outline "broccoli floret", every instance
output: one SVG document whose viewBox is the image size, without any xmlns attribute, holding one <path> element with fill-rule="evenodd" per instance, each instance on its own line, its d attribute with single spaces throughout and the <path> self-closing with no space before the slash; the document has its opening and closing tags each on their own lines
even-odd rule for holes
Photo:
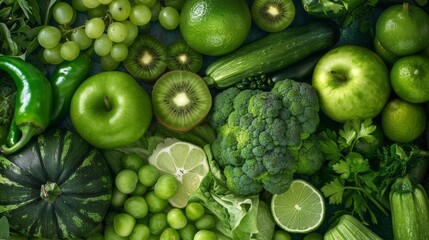
<svg viewBox="0 0 429 240">
<path fill-rule="evenodd" d="M 273 194 L 279 194 L 283 193 L 287 191 L 290 185 L 293 180 L 293 174 L 295 173 L 296 169 L 296 164 L 293 162 L 289 162 L 289 163 L 286 167 L 281 169 L 278 173 L 274 174 L 268 174 L 263 178 L 261 180 L 264 189 Z"/>
<path fill-rule="evenodd" d="M 223 125 L 219 130 L 216 139 L 212 143 L 212 151 L 213 155 L 221 166 L 231 165 L 235 165 L 239 166 L 244 163 L 244 159 L 240 155 L 240 153 L 237 147 L 238 147 L 236 134 L 238 130 L 238 127 L 231 127 L 227 125 Z"/>
<path fill-rule="evenodd" d="M 297 119 L 301 127 L 301 134 L 303 139 L 307 138 L 316 131 L 320 121 L 319 116 L 319 102 L 318 98 L 317 93 L 311 85 L 304 82 L 298 82 L 291 80 L 284 80 L 276 83 L 271 91 L 273 93 L 278 97 L 282 99 L 283 105 L 288 109 L 289 113 Z"/>
<path fill-rule="evenodd" d="M 245 195 L 256 194 L 263 190 L 263 185 L 249 177 L 244 173 L 240 167 L 239 167 L 228 166 L 224 168 L 224 174 L 226 177 L 226 185 L 228 189 L 236 194 L 241 195 Z"/>
<path fill-rule="evenodd" d="M 316 173 L 322 166 L 324 161 L 324 157 L 322 152 L 321 152 L 319 144 L 319 140 L 316 135 L 311 135 L 308 139 L 304 140 L 302 146 L 296 154 L 296 158 L 298 159 L 297 164 L 297 169 L 296 173 L 308 175 L 312 175 Z"/>
<path fill-rule="evenodd" d="M 217 132 L 221 126 L 225 125 L 229 116 L 234 110 L 233 105 L 233 101 L 236 96 L 242 91 L 235 87 L 231 87 L 217 94 L 213 101 L 213 106 L 208 116 L 208 122 Z"/>
<path fill-rule="evenodd" d="M 238 93 L 233 99 L 232 110 L 218 131 L 217 137 L 212 146 L 214 159 L 224 168 L 227 184 L 231 191 L 242 194 L 250 191 L 242 189 L 264 189 L 272 193 L 279 193 L 287 190 L 297 169 L 298 155 L 305 141 L 315 132 L 319 122 L 318 112 L 319 108 L 316 91 L 308 84 L 289 80 L 285 80 L 276 83 L 272 91 L 250 90 L 244 90 Z M 303 148 L 301 152 L 308 151 L 313 149 Z M 253 187 L 236 187 L 247 184 Z M 260 187 L 255 188 L 254 183 Z"/>
</svg>

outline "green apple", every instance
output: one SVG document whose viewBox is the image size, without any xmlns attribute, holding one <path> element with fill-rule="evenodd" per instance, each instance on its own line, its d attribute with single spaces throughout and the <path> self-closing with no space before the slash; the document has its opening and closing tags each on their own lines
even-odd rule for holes
<svg viewBox="0 0 429 240">
<path fill-rule="evenodd" d="M 344 45 L 332 49 L 322 56 L 316 65 L 313 73 L 312 84 L 318 93 L 322 112 L 335 121 L 342 122 L 356 118 L 373 118 L 381 112 L 390 95 L 391 88 L 389 78 L 389 70 L 381 58 L 372 51 L 367 48 L 351 45 Z"/>
<path fill-rule="evenodd" d="M 72 98 L 70 110 L 70 117 L 74 128 L 85 140 L 97 148 L 106 149 L 112 149 L 122 147 L 130 144 L 141 138 L 148 128 L 152 119 L 152 110 L 150 97 L 148 93 L 139 85 L 135 79 L 125 72 L 115 71 L 106 71 L 91 76 L 80 85 L 74 94 Z"/>
</svg>

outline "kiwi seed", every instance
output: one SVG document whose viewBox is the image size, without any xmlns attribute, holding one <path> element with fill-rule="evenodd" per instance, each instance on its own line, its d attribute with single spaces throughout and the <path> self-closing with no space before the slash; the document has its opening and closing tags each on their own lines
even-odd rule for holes
<svg viewBox="0 0 429 240">
<path fill-rule="evenodd" d="M 179 40 L 172 43 L 168 46 L 167 53 L 168 51 L 167 65 L 168 69 L 173 70 L 186 70 L 197 73 L 201 68 L 203 63 L 203 59 L 202 54 L 193 49 L 183 40 Z"/>
<path fill-rule="evenodd" d="M 295 8 L 293 0 L 255 0 L 251 7 L 251 12 L 252 18 L 255 23 L 261 30 L 269 32 L 277 32 L 282 30 L 289 26 L 292 22 L 295 16 Z"/>
<path fill-rule="evenodd" d="M 201 77 L 197 74 L 189 71 L 179 70 L 174 70 L 166 73 L 157 80 L 152 89 L 152 99 L 154 114 L 160 124 L 168 128 L 178 131 L 188 131 L 196 126 L 205 119 L 212 105 L 212 99 L 209 88 Z"/>
<path fill-rule="evenodd" d="M 124 66 L 130 74 L 138 79 L 148 81 L 152 81 L 156 79 L 162 75 L 165 71 L 167 67 L 167 46 L 155 37 L 145 34 L 139 35 L 131 46 L 129 46 L 129 53 L 127 57 L 124 61 Z"/>
</svg>

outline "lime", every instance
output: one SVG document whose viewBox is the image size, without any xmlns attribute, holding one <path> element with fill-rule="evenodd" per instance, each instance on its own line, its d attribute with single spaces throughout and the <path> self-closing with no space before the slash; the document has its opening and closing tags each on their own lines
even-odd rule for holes
<svg viewBox="0 0 429 240">
<path fill-rule="evenodd" d="M 415 5 L 411 5 L 407 3 L 402 4 L 396 4 L 389 7 L 382 12 L 376 22 L 376 29 L 375 36 L 383 47 L 389 52 L 398 56 L 404 56 L 420 52 L 429 44 L 429 16 L 423 9 Z"/>
<path fill-rule="evenodd" d="M 377 54 L 390 66 L 398 59 L 398 56 L 386 50 L 380 43 L 377 37 L 374 37 L 374 49 Z"/>
<path fill-rule="evenodd" d="M 325 214 L 325 203 L 322 194 L 315 187 L 305 180 L 299 179 L 294 179 L 288 190 L 281 194 L 274 194 L 271 203 L 271 210 L 276 223 L 284 230 L 291 233 L 308 233 L 316 229 L 322 224 Z"/>
<path fill-rule="evenodd" d="M 168 199 L 169 203 L 173 206 L 178 208 L 182 208 L 186 207 L 189 195 L 199 187 L 201 181 L 208 172 L 209 168 L 206 155 L 204 151 L 201 147 L 185 142 L 170 138 L 168 138 L 162 143 L 158 144 L 155 150 L 148 160 L 151 165 L 153 165 L 163 173 L 167 173 L 171 174 L 177 178 L 179 182 L 178 192 L 172 197 Z"/>
<path fill-rule="evenodd" d="M 252 20 L 249 8 L 245 0 L 187 0 L 180 13 L 180 30 L 183 37 L 190 47 L 203 54 L 213 56 L 220 56 L 231 52 L 241 46 L 249 34 Z"/>
<path fill-rule="evenodd" d="M 402 57 L 395 62 L 391 69 L 390 74 L 390 79 L 392 87 L 395 93 L 401 98 L 409 102 L 416 103 L 421 103 L 429 101 L 429 57 L 421 55 L 412 55 L 410 56 Z"/>
<path fill-rule="evenodd" d="M 426 125 L 426 113 L 423 106 L 420 104 L 414 103 L 410 103 L 400 98 L 395 98 L 386 104 L 381 115 L 381 123 L 383 131 L 387 138 L 394 142 L 405 143 L 410 142 L 416 139 L 424 132 Z"/>
</svg>

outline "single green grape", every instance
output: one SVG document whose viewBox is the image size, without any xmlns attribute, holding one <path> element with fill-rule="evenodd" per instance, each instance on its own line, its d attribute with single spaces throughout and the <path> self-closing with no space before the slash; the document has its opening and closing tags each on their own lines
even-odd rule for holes
<svg viewBox="0 0 429 240">
<path fill-rule="evenodd" d="M 82 0 L 82 3 L 86 8 L 91 9 L 98 7 L 101 3 L 100 4 L 99 0 Z"/>
<path fill-rule="evenodd" d="M 202 217 L 195 221 L 195 225 L 197 229 L 202 230 L 202 229 L 209 230 L 213 229 L 215 227 L 216 223 L 216 221 L 213 215 L 209 214 L 204 214 Z"/>
<path fill-rule="evenodd" d="M 62 44 L 61 42 L 54 47 L 52 48 L 45 48 L 43 51 L 43 57 L 46 62 L 53 65 L 57 65 L 64 61 L 64 60 L 61 56 L 60 52 Z"/>
<path fill-rule="evenodd" d="M 137 182 L 138 182 L 138 178 L 137 174 L 133 171 L 128 169 L 123 169 L 125 170 L 122 170 L 116 175 L 115 180 L 115 185 L 118 189 L 120 191 L 125 194 L 127 194 L 131 193 L 135 190 Z"/>
<path fill-rule="evenodd" d="M 147 225 L 138 223 L 138 224 L 135 225 L 133 230 L 129 237 L 129 240 L 145 240 L 149 238 L 150 234 L 150 230 L 148 226 Z"/>
<path fill-rule="evenodd" d="M 99 38 L 95 39 L 94 44 L 94 52 L 99 56 L 105 56 L 109 54 L 111 49 L 113 45 L 113 43 L 107 35 L 108 34 L 103 33 Z"/>
<path fill-rule="evenodd" d="M 171 227 L 174 229 L 181 229 L 185 227 L 187 225 L 188 221 L 188 220 L 185 214 L 182 209 L 178 208 L 173 208 L 167 212 L 167 221 L 170 227 Z"/>
<path fill-rule="evenodd" d="M 157 196 L 162 199 L 166 199 L 167 200 L 173 197 L 178 191 L 179 187 L 179 183 L 176 177 L 170 174 L 162 174 L 158 179 L 154 186 L 154 191 Z"/>
<path fill-rule="evenodd" d="M 189 223 L 183 228 L 178 230 L 179 232 L 180 238 L 183 240 L 193 240 L 195 235 L 198 230 L 193 223 Z"/>
<path fill-rule="evenodd" d="M 122 237 L 128 237 L 132 232 L 135 225 L 136 221 L 134 217 L 126 213 L 118 213 L 120 214 L 115 215 L 113 221 L 114 231 L 115 229 L 116 234 Z"/>
<path fill-rule="evenodd" d="M 56 27 L 47 25 L 49 26 L 42 27 L 39 32 L 37 38 L 40 45 L 44 48 L 53 48 L 59 44 L 61 40 L 62 35 L 60 30 Z"/>
<path fill-rule="evenodd" d="M 205 210 L 204 206 L 199 203 L 195 202 L 189 202 L 185 208 L 185 212 L 188 219 L 192 221 L 195 221 L 201 218 L 205 214 Z"/>
<path fill-rule="evenodd" d="M 160 24 L 164 29 L 169 30 L 173 30 L 177 28 L 180 22 L 180 15 L 178 11 L 175 8 L 171 7 L 165 7 L 160 10 L 158 19 Z"/>
<path fill-rule="evenodd" d="M 151 216 L 149 222 L 149 226 L 151 234 L 156 235 L 158 235 L 162 233 L 168 226 L 167 218 L 166 213 L 162 212 L 158 212 L 160 213 L 156 213 Z"/>
<path fill-rule="evenodd" d="M 74 10 L 72 6 L 66 2 L 57 2 L 59 3 L 55 3 L 52 9 L 52 15 L 55 21 L 59 24 L 67 24 L 71 23 L 73 19 L 75 14 Z"/>
<path fill-rule="evenodd" d="M 132 7 L 129 17 L 129 20 L 134 24 L 138 26 L 143 26 L 149 23 L 152 17 L 152 13 L 150 9 L 150 8 L 145 5 L 141 4 L 139 4 Z"/>
<path fill-rule="evenodd" d="M 134 24 L 130 21 L 128 20 L 123 21 L 122 22 L 127 28 L 127 34 L 128 32 L 126 39 L 124 39 L 124 41 L 121 42 L 127 46 L 129 46 L 134 43 L 135 40 L 139 32 L 139 28 Z"/>
<path fill-rule="evenodd" d="M 148 212 L 148 207 L 145 199 L 141 196 L 134 196 L 127 198 L 124 204 L 124 211 L 132 216 L 137 219 L 143 218 L 147 216 Z"/>
<path fill-rule="evenodd" d="M 159 239 L 162 240 L 180 240 L 180 236 L 177 230 L 173 228 L 169 227 L 163 230 L 161 234 Z"/>
<path fill-rule="evenodd" d="M 128 54 L 128 48 L 125 44 L 121 43 L 116 43 L 118 44 L 114 44 L 111 49 L 110 54 L 113 60 L 120 62 L 124 61 L 127 58 Z"/>
<path fill-rule="evenodd" d="M 146 164 L 140 168 L 138 172 L 139 180 L 144 186 L 151 187 L 156 183 L 160 175 L 160 173 L 158 169 L 154 166 L 150 164 Z"/>
<path fill-rule="evenodd" d="M 126 20 L 129 16 L 131 9 L 131 5 L 129 1 L 127 0 L 113 0 L 109 5 L 109 12 L 114 20 L 118 21 L 122 21 Z"/>
<path fill-rule="evenodd" d="M 72 61 L 78 57 L 80 52 L 80 48 L 78 44 L 76 42 L 72 41 L 68 41 L 63 43 L 60 50 L 60 54 L 63 59 L 67 61 Z"/>
<path fill-rule="evenodd" d="M 96 39 L 101 37 L 105 30 L 105 24 L 102 18 L 96 17 L 88 20 L 85 25 L 85 32 L 88 37 L 92 39 Z"/>
<path fill-rule="evenodd" d="M 112 59 L 112 58 L 109 53 L 108 55 L 100 57 L 100 64 L 102 69 L 106 71 L 111 71 L 117 69 L 118 66 L 119 68 L 120 63 Z"/>
<path fill-rule="evenodd" d="M 157 196 L 154 191 L 149 191 L 151 192 L 146 193 L 145 199 L 147 203 L 149 212 L 154 213 L 156 213 L 164 211 L 167 207 L 169 203 L 168 204 L 168 200 L 162 199 Z"/>
<path fill-rule="evenodd" d="M 124 154 L 121 159 L 121 164 L 124 169 L 130 169 L 136 172 L 145 164 L 142 158 L 137 154 Z"/>
<path fill-rule="evenodd" d="M 108 26 L 107 33 L 107 34 L 110 40 L 112 40 L 112 42 L 119 43 L 123 41 L 127 38 L 128 33 L 128 29 L 127 28 L 123 23 L 119 22 L 113 22 Z"/>
<path fill-rule="evenodd" d="M 194 239 L 195 240 L 217 240 L 217 238 L 216 234 L 212 231 L 203 229 L 204 230 L 200 230 L 195 234 Z"/>
<path fill-rule="evenodd" d="M 86 34 L 84 29 L 80 28 L 73 30 L 71 34 L 70 39 L 78 44 L 81 50 L 85 50 L 89 48 L 91 45 L 93 41 L 93 39 L 89 38 Z"/>
<path fill-rule="evenodd" d="M 123 193 L 116 187 L 115 187 L 112 192 L 111 202 L 111 206 L 114 207 L 119 208 L 123 206 L 128 196 L 128 195 Z"/>
</svg>

